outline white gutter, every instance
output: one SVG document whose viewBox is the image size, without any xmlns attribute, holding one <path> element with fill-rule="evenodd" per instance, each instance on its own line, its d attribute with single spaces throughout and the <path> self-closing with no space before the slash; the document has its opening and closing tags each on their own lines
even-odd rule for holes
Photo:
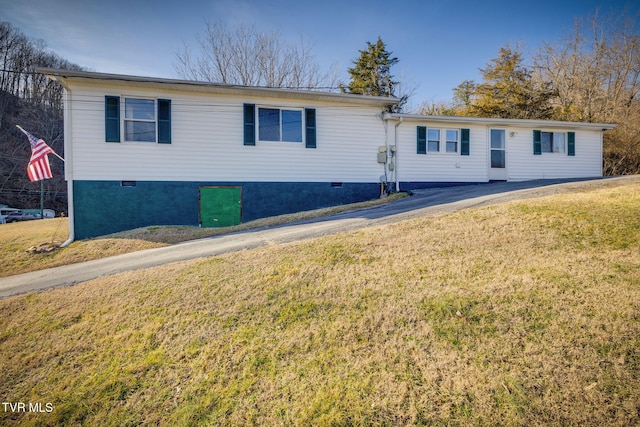
<svg viewBox="0 0 640 427">
<path fill-rule="evenodd" d="M 395 157 L 394 165 L 394 169 L 393 171 L 394 175 L 395 191 L 399 193 L 399 180 L 397 171 L 398 169 L 398 159 L 397 155 L 398 151 L 398 127 L 403 123 L 404 115 L 400 114 L 395 114 L 387 112 L 384 112 L 381 119 L 387 123 L 391 120 L 398 121 L 394 127 L 394 140 L 395 152 L 392 158 Z M 389 148 L 388 134 L 386 137 L 386 146 Z M 386 174 L 386 168 L 385 171 Z"/>
<path fill-rule="evenodd" d="M 398 192 L 400 191 L 399 185 L 398 170 L 398 127 L 403 123 L 403 118 L 401 115 L 398 122 L 394 128 L 394 141 L 395 151 L 394 155 L 395 159 L 394 176 L 395 180 L 395 191 Z"/>
<path fill-rule="evenodd" d="M 439 123 L 496 126 L 518 126 L 532 128 L 540 127 L 549 128 L 572 129 L 597 130 L 608 130 L 616 128 L 616 124 L 596 123 L 573 122 L 533 119 L 514 119 L 492 118 L 453 116 L 431 116 L 414 114 L 395 113 L 387 115 L 386 119 L 398 119 L 403 118 L 407 121 L 422 122 L 426 121 Z"/>
</svg>

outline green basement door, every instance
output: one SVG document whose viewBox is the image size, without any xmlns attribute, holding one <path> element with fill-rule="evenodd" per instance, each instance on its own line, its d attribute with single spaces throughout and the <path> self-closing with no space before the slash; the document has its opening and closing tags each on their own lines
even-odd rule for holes
<svg viewBox="0 0 640 427">
<path fill-rule="evenodd" d="M 200 223 L 201 227 L 225 227 L 240 224 L 241 220 L 241 187 L 200 187 Z"/>
</svg>

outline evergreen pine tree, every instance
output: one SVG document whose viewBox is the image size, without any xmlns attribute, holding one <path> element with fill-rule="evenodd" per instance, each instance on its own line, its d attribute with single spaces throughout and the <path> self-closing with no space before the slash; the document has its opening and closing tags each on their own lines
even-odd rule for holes
<svg viewBox="0 0 640 427">
<path fill-rule="evenodd" d="M 548 119 L 552 112 L 549 104 L 549 100 L 552 94 L 548 87 L 544 85 L 536 85 L 531 77 L 531 73 L 523 64 L 522 54 L 509 48 L 500 48 L 498 59 L 491 59 L 491 64 L 481 71 L 483 78 L 483 83 L 476 85 L 472 94 L 473 100 L 467 113 L 474 116 L 507 118 L 514 119 Z"/>
<path fill-rule="evenodd" d="M 361 50 L 359 58 L 353 62 L 354 66 L 348 69 L 351 79 L 347 86 L 341 85 L 340 88 L 343 93 L 359 94 L 363 95 L 376 96 L 396 97 L 396 89 L 398 82 L 394 81 L 391 71 L 391 67 L 399 62 L 398 58 L 392 56 L 392 52 L 388 51 L 383 41 L 378 37 L 377 42 L 373 43 L 367 42 L 367 49 Z M 401 96 L 401 101 L 393 110 L 399 110 L 406 101 L 406 96 Z"/>
</svg>

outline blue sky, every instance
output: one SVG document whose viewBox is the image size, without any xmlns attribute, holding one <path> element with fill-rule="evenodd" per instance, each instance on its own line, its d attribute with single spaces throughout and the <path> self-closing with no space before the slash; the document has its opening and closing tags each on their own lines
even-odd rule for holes
<svg viewBox="0 0 640 427">
<path fill-rule="evenodd" d="M 416 88 L 411 104 L 418 105 L 423 101 L 450 100 L 452 88 L 467 79 L 479 80 L 478 70 L 495 58 L 500 47 L 518 44 L 527 58 L 544 42 L 555 43 L 571 30 L 575 18 L 586 18 L 599 9 L 601 15 L 608 15 L 613 10 L 637 13 L 640 8 L 633 0 L 539 0 L 534 2 L 458 0 L 393 1 L 275 0 L 266 1 L 248 0 L 116 0 L 104 1 L 80 0 L 0 0 L 0 20 L 10 22 L 30 37 L 44 40 L 48 48 L 67 60 L 97 72 L 176 78 L 175 53 L 184 43 L 195 46 L 195 34 L 204 32 L 206 21 L 220 21 L 227 24 L 255 24 L 260 31 L 279 31 L 285 40 L 296 40 L 302 33 L 307 41 L 313 43 L 316 62 L 327 69 L 335 67 L 344 81 L 348 81 L 347 69 L 368 41 L 375 42 L 379 35 L 400 62 L 393 72 Z"/>
</svg>

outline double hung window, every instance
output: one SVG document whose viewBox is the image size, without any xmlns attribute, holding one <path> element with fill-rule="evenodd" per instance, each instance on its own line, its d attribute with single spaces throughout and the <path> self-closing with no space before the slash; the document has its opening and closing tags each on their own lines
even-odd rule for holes
<svg viewBox="0 0 640 427">
<path fill-rule="evenodd" d="M 458 150 L 459 131 L 457 130 L 450 130 L 448 129 L 445 131 L 446 135 L 446 152 L 451 153 L 456 153 Z"/>
<path fill-rule="evenodd" d="M 429 152 L 439 152 L 440 150 L 440 129 L 435 129 L 429 128 L 427 132 L 428 138 L 428 142 L 427 146 Z"/>
<path fill-rule="evenodd" d="M 156 142 L 156 108 L 154 99 L 125 98 L 124 103 L 125 108 L 124 125 L 124 137 L 125 141 L 142 142 Z"/>
<path fill-rule="evenodd" d="M 110 142 L 121 142 L 122 138 L 126 142 L 132 142 L 171 143 L 171 101 L 167 99 L 139 98 L 127 97 L 121 102 L 119 96 L 105 96 L 105 141 Z M 125 110 L 121 116 L 121 108 Z"/>
<path fill-rule="evenodd" d="M 557 132 L 541 132 L 541 147 L 543 153 L 565 153 L 565 134 Z"/>
<path fill-rule="evenodd" d="M 460 139 L 460 130 L 456 129 L 449 129 L 427 128 L 427 138 L 428 136 L 427 147 L 429 152 L 457 153 Z"/>
<path fill-rule="evenodd" d="M 254 104 L 243 104 L 244 136 L 244 145 L 255 146 L 257 142 L 283 142 L 304 143 L 304 147 L 315 149 L 317 145 L 316 136 L 316 108 L 285 108 L 261 107 Z"/>
<path fill-rule="evenodd" d="M 258 137 L 259 141 L 301 142 L 303 142 L 303 132 L 302 127 L 303 123 L 302 116 L 302 110 L 294 109 L 258 108 Z"/>
<path fill-rule="evenodd" d="M 424 126 L 417 126 L 417 149 L 416 147 L 417 154 L 438 153 L 449 153 L 453 154 L 458 153 L 464 156 L 470 156 L 470 129 L 450 129 L 432 128 Z"/>
<path fill-rule="evenodd" d="M 576 156 L 576 139 L 575 132 L 553 132 L 537 130 L 533 130 L 533 155 L 540 155 L 544 153 L 565 154 L 569 156 Z"/>
</svg>

